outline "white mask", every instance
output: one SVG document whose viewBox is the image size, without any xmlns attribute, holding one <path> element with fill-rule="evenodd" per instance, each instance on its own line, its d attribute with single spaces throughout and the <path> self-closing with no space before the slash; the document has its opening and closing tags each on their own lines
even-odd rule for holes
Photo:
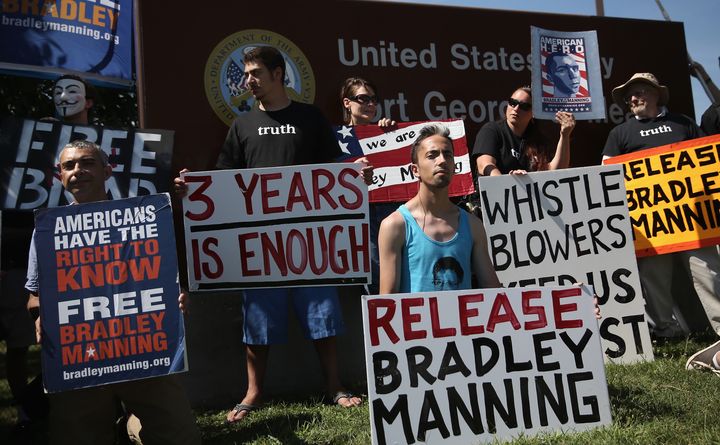
<svg viewBox="0 0 720 445">
<path fill-rule="evenodd" d="M 81 113 L 85 109 L 86 103 L 86 93 L 84 84 L 78 80 L 72 79 L 62 79 L 56 82 L 53 93 L 53 98 L 58 115 L 64 118 Z"/>
</svg>

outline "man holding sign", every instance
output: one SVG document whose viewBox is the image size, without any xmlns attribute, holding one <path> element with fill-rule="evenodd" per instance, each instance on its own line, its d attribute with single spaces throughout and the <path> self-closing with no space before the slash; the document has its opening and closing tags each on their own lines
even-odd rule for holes
<svg viewBox="0 0 720 445">
<path fill-rule="evenodd" d="M 702 132 L 693 121 L 684 115 L 669 112 L 665 106 L 669 98 L 669 91 L 652 73 L 635 73 L 626 83 L 613 89 L 612 94 L 614 101 L 621 106 L 627 106 L 635 117 L 614 128 L 610 133 L 603 152 L 603 160 L 622 154 L 630 153 L 700 137 Z M 720 288 L 720 259 L 715 245 L 676 253 L 638 258 L 637 263 L 641 281 L 646 300 L 646 306 L 651 332 L 657 337 L 672 337 L 682 335 L 682 329 L 673 317 L 672 281 L 673 277 L 673 258 L 678 257 L 689 274 L 695 289 L 713 329 L 720 333 L 720 299 L 716 291 Z M 720 341 L 710 347 L 692 356 L 688 362 L 688 368 L 692 368 L 695 361 L 698 366 L 713 368 L 720 355 Z"/>
<path fill-rule="evenodd" d="M 84 444 L 113 443 L 115 432 L 116 397 L 120 398 L 126 405 L 142 422 L 141 438 L 145 443 L 168 444 L 200 444 L 200 437 L 190 406 L 183 389 L 176 377 L 168 375 L 149 379 L 125 381 L 108 385 L 90 387 L 54 393 L 50 395 L 50 435 L 53 443 Z M 95 144 L 87 141 L 74 141 L 65 146 L 59 157 L 61 181 L 65 189 L 73 195 L 75 203 L 82 204 L 108 200 L 104 183 L 112 174 L 106 153 Z M 26 288 L 33 294 L 37 295 L 41 292 L 38 272 L 37 250 L 34 241 L 31 246 Z M 180 309 L 184 309 L 184 294 L 179 297 Z M 38 337 L 41 331 L 38 318 Z"/>
<path fill-rule="evenodd" d="M 441 290 L 471 289 L 475 287 L 501 287 L 488 254 L 487 243 L 482 222 L 472 215 L 463 211 L 448 198 L 448 187 L 454 174 L 454 152 L 452 140 L 446 127 L 439 125 L 430 125 L 423 128 L 411 148 L 412 172 L 420 181 L 417 195 L 385 219 L 381 224 L 378 237 L 380 260 L 380 294 L 402 293 Z M 474 287 L 471 282 L 471 273 L 475 274 L 478 282 Z"/>
</svg>

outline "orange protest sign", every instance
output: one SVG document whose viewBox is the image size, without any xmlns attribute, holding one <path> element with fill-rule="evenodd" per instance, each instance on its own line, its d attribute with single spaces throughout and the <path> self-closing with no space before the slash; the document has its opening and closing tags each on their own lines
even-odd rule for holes
<svg viewBox="0 0 720 445">
<path fill-rule="evenodd" d="M 715 135 L 663 146 L 606 159 L 605 164 L 622 164 L 624 168 L 627 201 L 633 228 L 636 253 L 638 257 L 669 253 L 720 244 L 720 136 Z"/>
</svg>

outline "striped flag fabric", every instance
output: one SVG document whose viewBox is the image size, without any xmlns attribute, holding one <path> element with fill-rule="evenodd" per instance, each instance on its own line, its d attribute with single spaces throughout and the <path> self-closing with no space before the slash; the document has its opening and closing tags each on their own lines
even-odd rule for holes
<svg viewBox="0 0 720 445">
<path fill-rule="evenodd" d="M 369 199 L 370 203 L 395 202 L 404 202 L 416 195 L 418 188 L 418 183 L 411 170 L 411 146 L 422 128 L 429 124 L 439 123 L 449 127 L 454 148 L 455 174 L 449 188 L 449 196 L 465 196 L 475 192 L 472 176 L 464 124 L 463 120 L 448 120 L 446 121 L 428 121 L 400 123 L 392 127 L 381 127 L 377 125 L 343 126 L 335 126 L 335 134 L 343 154 L 338 160 L 351 162 L 362 156 L 366 156 L 370 164 L 374 166 L 373 184 L 369 186 Z"/>
</svg>

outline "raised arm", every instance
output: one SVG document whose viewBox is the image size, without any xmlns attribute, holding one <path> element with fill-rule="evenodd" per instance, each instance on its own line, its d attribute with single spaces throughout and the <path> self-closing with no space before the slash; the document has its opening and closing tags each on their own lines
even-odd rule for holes
<svg viewBox="0 0 720 445">
<path fill-rule="evenodd" d="M 390 294 L 399 292 L 401 280 L 401 267 L 403 259 L 403 247 L 405 243 L 405 225 L 403 217 L 397 210 L 382 221 L 379 229 L 378 238 L 378 245 L 380 266 L 379 289 L 379 294 Z"/>
<path fill-rule="evenodd" d="M 473 215 L 468 215 L 468 219 L 470 224 L 473 241 L 472 254 L 472 270 L 478 280 L 478 286 L 482 288 L 495 288 L 502 286 L 496 274 L 495 270 L 488 252 L 487 239 L 485 230 L 482 221 Z"/>
<path fill-rule="evenodd" d="M 548 170 L 554 170 L 568 168 L 570 164 L 570 138 L 576 122 L 572 113 L 564 112 L 556 112 L 555 121 L 560 124 L 560 137 L 557 144 L 555 153 L 552 159 L 549 163 Z"/>
</svg>

